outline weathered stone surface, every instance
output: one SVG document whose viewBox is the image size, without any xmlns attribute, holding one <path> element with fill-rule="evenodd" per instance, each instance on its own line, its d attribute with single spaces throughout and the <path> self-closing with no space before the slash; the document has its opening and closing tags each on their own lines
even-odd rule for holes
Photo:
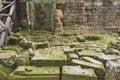
<svg viewBox="0 0 120 80">
<path fill-rule="evenodd" d="M 79 57 L 83 56 L 81 57 L 85 56 L 92 57 L 96 57 L 100 55 L 104 54 L 104 53 L 93 51 L 95 50 L 84 50 L 82 51 L 77 53 Z"/>
<path fill-rule="evenodd" d="M 76 53 L 77 53 L 85 49 L 83 48 L 73 48 L 75 54 Z"/>
<path fill-rule="evenodd" d="M 35 42 L 31 41 L 20 41 L 19 45 L 25 49 L 29 49 L 30 48 L 34 49 L 34 44 L 33 43 Z"/>
<path fill-rule="evenodd" d="M 80 59 L 79 58 L 77 54 L 68 54 L 68 60 L 76 59 Z"/>
<path fill-rule="evenodd" d="M 63 49 L 65 54 L 74 53 L 73 49 L 71 48 L 69 47 L 71 46 L 67 46 L 63 47 Z"/>
<path fill-rule="evenodd" d="M 9 67 L 11 67 L 15 64 L 16 56 L 17 58 L 17 53 L 13 51 L 11 52 L 12 51 L 4 52 L 4 49 L 3 52 L 0 53 L 0 63 L 5 65 Z"/>
<path fill-rule="evenodd" d="M 84 42 L 85 41 L 85 37 L 81 35 L 77 35 L 77 37 L 76 37 L 78 42 Z"/>
<path fill-rule="evenodd" d="M 90 68 L 94 69 L 97 76 L 100 77 L 104 77 L 105 73 L 105 69 L 103 64 L 97 64 L 93 63 L 80 60 L 76 59 L 74 59 L 70 62 L 75 65 L 80 65 L 84 68 Z"/>
<path fill-rule="evenodd" d="M 17 56 L 17 60 L 16 63 L 17 61 L 17 66 L 29 65 L 30 63 L 29 59 L 29 55 L 28 52 L 24 52 L 24 53 Z"/>
<path fill-rule="evenodd" d="M 14 72 L 10 74 L 10 76 L 8 80 L 59 80 L 60 76 L 59 67 L 42 67 L 28 66 L 19 66 Z"/>
<path fill-rule="evenodd" d="M 108 61 L 106 64 L 107 72 L 105 78 L 105 80 L 120 80 L 120 63 L 112 61 Z"/>
<path fill-rule="evenodd" d="M 44 48 L 48 48 L 48 43 L 46 42 L 40 42 L 38 43 L 34 43 L 35 49 Z"/>
<path fill-rule="evenodd" d="M 61 49 L 57 47 L 52 47 L 54 48 L 48 48 L 41 50 L 36 50 L 35 53 L 36 53 L 34 57 L 32 59 L 31 64 L 38 66 L 60 66 L 65 65 L 67 61 L 67 57 L 64 53 L 63 49 Z"/>
<path fill-rule="evenodd" d="M 103 62 L 114 60 L 120 59 L 120 56 L 114 55 L 101 55 L 97 56 L 97 59 Z"/>
<path fill-rule="evenodd" d="M 97 76 L 95 74 L 93 69 L 81 69 L 80 66 L 64 66 L 62 72 L 62 80 L 96 80 L 97 78 Z"/>
<path fill-rule="evenodd" d="M 103 64 L 103 63 L 90 57 L 82 57 L 82 59 L 84 59 L 86 61 L 97 64 Z"/>
</svg>

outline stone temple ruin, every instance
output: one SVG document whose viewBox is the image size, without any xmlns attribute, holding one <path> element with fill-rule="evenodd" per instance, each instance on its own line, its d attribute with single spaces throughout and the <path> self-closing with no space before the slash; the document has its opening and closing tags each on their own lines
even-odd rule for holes
<svg viewBox="0 0 120 80">
<path fill-rule="evenodd" d="M 0 5 L 0 30 L 1 34 L 0 41 L 0 80 L 120 80 L 120 19 L 120 0 L 1 0 Z"/>
</svg>

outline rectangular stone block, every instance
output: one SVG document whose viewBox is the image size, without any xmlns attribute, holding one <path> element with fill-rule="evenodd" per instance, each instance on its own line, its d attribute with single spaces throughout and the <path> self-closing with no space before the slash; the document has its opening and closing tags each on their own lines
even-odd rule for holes
<svg viewBox="0 0 120 80">
<path fill-rule="evenodd" d="M 8 80 L 59 80 L 60 78 L 60 76 L 59 67 L 42 67 L 28 66 L 20 66 L 12 73 L 11 73 Z"/>
<path fill-rule="evenodd" d="M 4 60 L 9 60 L 11 57 L 16 58 L 17 53 L 13 51 L 7 51 L 1 50 L 0 53 L 0 63 L 4 64 L 3 63 Z"/>
<path fill-rule="evenodd" d="M 71 62 L 71 64 L 75 65 L 79 65 L 83 67 L 84 68 L 90 68 L 94 69 L 97 76 L 100 77 L 104 77 L 105 73 L 105 69 L 103 64 L 97 64 L 89 62 L 76 59 L 73 59 Z"/>
<path fill-rule="evenodd" d="M 65 54 L 71 53 L 74 53 L 74 51 L 71 47 L 70 49 L 70 46 L 67 46 L 63 47 L 63 49 Z"/>
<path fill-rule="evenodd" d="M 68 61 L 71 61 L 73 59 L 79 59 L 78 55 L 76 54 L 68 54 L 67 57 L 68 57 Z"/>
<path fill-rule="evenodd" d="M 88 62 L 94 63 L 97 64 L 103 64 L 103 63 L 97 60 L 90 57 L 82 57 L 82 59 Z"/>
<path fill-rule="evenodd" d="M 97 52 L 93 50 L 82 50 L 84 51 L 80 52 L 77 53 L 79 57 L 87 57 L 85 56 L 90 57 L 96 57 L 100 55 L 105 54 L 103 53 Z"/>
<path fill-rule="evenodd" d="M 80 66 L 64 66 L 62 72 L 62 80 L 97 80 L 97 76 L 95 74 L 93 69 L 81 69 Z"/>
<path fill-rule="evenodd" d="M 53 47 L 55 48 L 48 48 L 41 50 L 39 50 L 35 51 L 35 55 L 32 59 L 31 64 L 37 66 L 61 66 L 66 64 L 67 62 L 67 56 L 65 55 L 63 50 L 57 47 Z"/>
</svg>

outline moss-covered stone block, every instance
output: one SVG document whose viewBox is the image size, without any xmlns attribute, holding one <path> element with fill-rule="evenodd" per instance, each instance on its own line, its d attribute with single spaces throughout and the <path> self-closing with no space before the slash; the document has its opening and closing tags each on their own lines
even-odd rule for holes
<svg viewBox="0 0 120 80">
<path fill-rule="evenodd" d="M 65 55 L 63 50 L 57 47 L 52 47 L 54 48 L 48 48 L 41 50 L 36 50 L 35 52 L 35 56 L 32 58 L 31 63 L 32 65 L 41 66 L 61 66 L 66 64 L 67 62 L 67 56 Z"/>
<path fill-rule="evenodd" d="M 59 80 L 60 78 L 60 76 L 59 67 L 42 67 L 28 66 L 20 66 L 12 73 L 11 73 L 8 80 Z"/>
<path fill-rule="evenodd" d="M 81 35 L 77 35 L 77 37 L 76 37 L 78 42 L 85 42 L 85 37 Z"/>
<path fill-rule="evenodd" d="M 25 49 L 29 49 L 30 48 L 34 49 L 34 42 L 32 41 L 22 41 L 18 44 Z"/>
<path fill-rule="evenodd" d="M 18 55 L 17 61 L 15 62 L 17 62 L 17 66 L 23 66 L 31 64 L 30 63 L 29 59 L 29 55 L 26 51 L 25 53 Z"/>
<path fill-rule="evenodd" d="M 86 48 L 73 48 L 75 54 L 76 52 L 76 55 L 79 51 L 80 52 Z"/>
<path fill-rule="evenodd" d="M 74 51 L 71 47 L 70 49 L 70 46 L 64 46 L 63 49 L 65 54 L 74 53 Z"/>
<path fill-rule="evenodd" d="M 103 63 L 93 58 L 89 57 L 82 57 L 81 59 L 86 61 L 89 62 L 97 64 L 103 64 Z"/>
<path fill-rule="evenodd" d="M 35 42 L 34 45 L 35 49 L 44 48 L 48 48 L 48 43 L 46 42 L 38 42 L 40 43 Z"/>
<path fill-rule="evenodd" d="M 93 34 L 86 34 L 84 35 L 85 39 L 90 40 L 98 40 L 102 39 L 102 36 L 101 35 Z"/>
<path fill-rule="evenodd" d="M 15 51 L 7 50 L 0 50 L 1 51 L 0 56 L 0 63 L 3 64 L 8 67 L 12 67 L 16 62 L 15 59 L 16 61 L 16 57 L 17 53 Z"/>
<path fill-rule="evenodd" d="M 79 57 L 96 57 L 103 54 L 105 53 L 97 52 L 94 50 L 82 50 L 82 51 L 77 53 Z"/>
<path fill-rule="evenodd" d="M 74 59 L 70 62 L 75 65 L 80 65 L 84 68 L 91 68 L 95 70 L 96 75 L 100 78 L 102 77 L 102 79 L 105 75 L 105 69 L 103 64 L 97 64 L 93 63 L 80 60 L 76 59 Z"/>
<path fill-rule="evenodd" d="M 72 60 L 73 59 L 79 59 L 79 58 L 77 54 L 68 54 L 67 57 L 68 57 L 68 61 Z"/>
<path fill-rule="evenodd" d="M 96 74 L 95 74 L 93 69 L 81 69 L 80 66 L 63 66 L 62 75 L 62 80 L 97 80 L 97 78 Z"/>
</svg>

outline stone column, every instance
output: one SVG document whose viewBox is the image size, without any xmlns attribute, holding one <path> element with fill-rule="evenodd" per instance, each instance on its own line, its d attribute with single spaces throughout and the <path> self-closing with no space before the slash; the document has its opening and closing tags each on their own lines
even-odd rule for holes
<svg viewBox="0 0 120 80">
<path fill-rule="evenodd" d="M 50 26 L 51 30 L 53 33 L 54 35 L 55 29 L 55 15 L 56 5 L 55 0 L 51 0 L 50 3 Z"/>
</svg>

